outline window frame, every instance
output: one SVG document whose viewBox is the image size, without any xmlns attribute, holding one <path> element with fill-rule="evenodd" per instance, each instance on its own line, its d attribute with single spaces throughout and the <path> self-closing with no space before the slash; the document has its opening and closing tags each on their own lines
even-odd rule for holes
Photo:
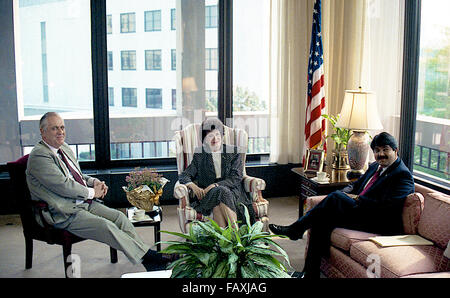
<svg viewBox="0 0 450 298">
<path fill-rule="evenodd" d="M 151 10 L 149 11 L 144 11 L 144 31 L 147 32 L 157 32 L 161 31 L 162 19 L 162 15 L 161 10 Z M 159 30 L 157 27 L 155 30 L 155 13 L 159 13 Z M 148 16 L 151 16 L 151 22 L 148 20 Z M 152 28 L 148 28 L 148 26 L 150 23 Z"/>
<path fill-rule="evenodd" d="M 137 50 L 122 50 L 121 53 L 121 70 L 124 71 L 135 71 L 137 70 L 136 51 Z M 130 65 L 129 68 L 124 68 L 124 53 L 128 55 L 128 57 L 125 57 L 128 62 L 128 63 L 126 64 L 131 65 L 130 61 L 131 57 L 130 54 L 134 54 L 134 67 L 133 69 Z"/>
<path fill-rule="evenodd" d="M 122 94 L 122 107 L 130 107 L 137 108 L 138 99 L 136 98 L 138 97 L 137 88 L 131 87 L 123 87 L 121 88 Z M 127 103 L 129 102 L 132 104 L 130 105 L 124 105 L 124 99 L 127 99 Z M 131 101 L 130 98 L 134 98 L 135 99 Z M 130 93 L 133 91 L 134 95 Z M 130 92 L 129 94 L 125 94 L 125 93 Z"/>
<path fill-rule="evenodd" d="M 176 158 L 157 158 L 134 160 L 111 160 L 109 120 L 108 80 L 107 45 L 107 25 L 106 0 L 91 0 L 91 43 L 93 99 L 95 154 L 95 161 L 79 161 L 82 169 L 92 169 L 99 170 L 124 167 L 128 168 L 138 166 L 176 166 Z M 420 23 L 421 0 L 405 1 L 405 17 L 403 67 L 403 73 L 409 76 L 403 75 L 399 143 L 400 155 L 408 167 L 412 168 L 414 149 L 415 119 L 417 107 L 418 60 Z M 233 0 L 218 0 L 218 29 L 219 33 L 218 58 L 218 115 L 221 120 L 233 119 L 232 104 L 232 70 L 233 60 L 232 54 Z M 442 185 L 437 185 L 432 182 L 418 177 L 417 182 L 439 191 L 448 192 Z M 247 154 L 247 162 L 255 161 L 268 154 Z M 133 32 L 122 32 L 122 17 L 120 23 L 120 33 L 131 33 L 136 32 L 136 18 Z M 6 165 L 0 165 L 0 171 L 7 172 Z"/>
<path fill-rule="evenodd" d="M 162 71 L 162 50 L 160 49 L 152 49 L 150 50 L 145 50 L 145 70 L 148 71 Z M 155 59 L 155 54 L 156 54 L 159 53 L 159 67 L 155 67 L 154 65 Z M 150 56 L 150 58 L 148 54 L 152 54 Z M 151 61 L 148 61 L 149 57 Z"/>
<path fill-rule="evenodd" d="M 136 33 L 136 13 L 134 12 L 129 12 L 127 13 L 121 13 L 120 16 L 120 33 Z M 124 17 L 127 16 L 127 22 L 126 20 L 127 27 L 127 31 L 124 31 L 124 22 L 123 17 Z M 131 28 L 130 30 L 130 16 L 133 16 L 133 22 L 131 23 L 133 26 L 132 30 Z M 91 1 L 91 9 L 92 7 L 92 0 Z M 105 1 L 105 8 L 106 6 L 106 0 Z M 104 0 L 102 0 L 103 3 Z"/>
<path fill-rule="evenodd" d="M 146 100 L 146 108 L 151 109 L 162 109 L 163 103 L 163 89 L 161 88 L 145 88 Z M 151 99 L 155 99 L 156 98 L 154 94 L 151 94 L 152 91 L 156 91 L 157 89 L 159 92 L 158 102 L 157 105 L 154 106 L 155 103 L 149 102 Z"/>
</svg>

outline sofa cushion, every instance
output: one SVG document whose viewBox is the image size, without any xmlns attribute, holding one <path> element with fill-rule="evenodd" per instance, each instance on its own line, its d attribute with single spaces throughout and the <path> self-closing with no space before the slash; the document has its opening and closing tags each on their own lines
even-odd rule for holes
<svg viewBox="0 0 450 298">
<path fill-rule="evenodd" d="M 367 268 L 369 265 L 374 264 L 374 259 L 379 258 L 380 264 L 380 277 L 385 278 L 395 278 L 413 274 L 428 273 L 446 271 L 450 271 L 450 260 L 443 256 L 443 250 L 435 246 L 408 246 L 380 247 L 371 241 L 362 241 L 353 244 L 350 249 L 350 256 L 356 261 Z"/>
<path fill-rule="evenodd" d="M 418 225 L 418 234 L 432 241 L 442 249 L 445 249 L 450 238 L 450 196 L 437 192 L 432 193 L 427 193 L 424 198 L 424 209 Z"/>
<path fill-rule="evenodd" d="M 321 263 L 321 271 L 329 278 L 367 278 L 366 268 L 354 260 L 350 258 L 349 254 L 346 254 L 340 250 L 330 246 L 330 255 L 326 258 L 322 258 Z"/>
<path fill-rule="evenodd" d="M 335 228 L 331 235 L 331 241 L 332 245 L 345 251 L 349 251 L 352 244 L 359 241 L 364 241 L 371 237 L 378 236 L 375 234 L 354 230 L 347 229 L 343 228 Z"/>
<path fill-rule="evenodd" d="M 424 205 L 424 196 L 419 192 L 409 194 L 405 200 L 402 215 L 403 225 L 405 234 L 417 234 L 418 226 Z"/>
<path fill-rule="evenodd" d="M 403 277 L 406 278 L 450 278 L 450 272 L 439 272 L 435 273 L 432 273 L 416 274 L 405 276 Z"/>
</svg>

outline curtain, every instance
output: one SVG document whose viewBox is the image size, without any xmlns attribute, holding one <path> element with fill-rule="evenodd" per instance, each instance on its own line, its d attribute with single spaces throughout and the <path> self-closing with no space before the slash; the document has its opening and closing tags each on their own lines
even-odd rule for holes
<svg viewBox="0 0 450 298">
<path fill-rule="evenodd" d="M 325 90 L 327 114 L 336 115 L 340 113 L 344 96 L 345 90 L 361 88 L 375 92 L 377 99 L 378 112 L 383 125 L 383 129 L 398 138 L 399 119 L 401 96 L 403 36 L 403 22 L 404 4 L 402 0 L 322 0 L 322 35 L 324 47 Z M 270 161 L 281 164 L 301 162 L 304 140 L 304 128 L 307 84 L 306 76 L 312 20 L 313 0 L 272 0 L 271 23 L 271 41 L 270 45 L 271 59 L 270 63 L 271 143 Z M 327 139 L 329 153 L 334 148 L 333 140 Z M 332 134 L 331 128 L 327 122 L 327 134 Z M 372 136 L 379 132 L 369 132 Z M 326 159 L 330 161 L 331 153 Z M 372 154 L 369 159 L 374 160 Z"/>
<path fill-rule="evenodd" d="M 270 162 L 275 162 L 280 164 L 295 163 L 301 163 L 304 139 L 305 106 L 306 98 L 308 58 L 313 4 L 314 0 L 271 0 L 271 8 L 270 73 L 270 109 L 271 113 L 270 120 L 271 149 Z"/>
</svg>

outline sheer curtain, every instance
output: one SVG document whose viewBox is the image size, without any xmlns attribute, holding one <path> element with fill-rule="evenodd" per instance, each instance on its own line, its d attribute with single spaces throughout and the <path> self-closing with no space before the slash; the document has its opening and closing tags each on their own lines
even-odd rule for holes
<svg viewBox="0 0 450 298">
<path fill-rule="evenodd" d="M 345 90 L 359 88 L 376 92 L 378 112 L 383 126 L 383 131 L 389 132 L 398 139 L 399 133 L 399 117 L 400 111 L 403 53 L 403 21 L 404 5 L 402 0 L 347 0 L 343 1 L 323 0 L 323 18 L 325 69 L 325 79 L 328 113 L 336 116 L 341 110 Z M 381 131 L 369 131 L 370 135 L 373 136 Z M 370 152 L 369 160 L 373 160 L 373 156 Z"/>
<path fill-rule="evenodd" d="M 314 0 L 271 0 L 271 18 L 270 71 L 271 76 L 270 81 L 271 147 L 270 162 L 276 162 L 280 164 L 293 163 L 300 163 L 302 158 L 302 150 L 304 142 L 304 129 L 308 58 L 313 4 Z"/>
<path fill-rule="evenodd" d="M 404 6 L 402 0 L 322 0 L 322 35 L 324 46 L 325 91 L 327 113 L 333 115 L 340 113 L 345 90 L 361 88 L 374 91 L 377 96 L 378 111 L 385 131 L 389 132 L 398 138 L 399 119 L 401 96 L 403 36 L 403 20 Z M 313 0 L 272 0 L 272 38 L 270 46 L 271 56 L 271 97 L 271 150 L 270 161 L 281 164 L 301 162 L 302 149 L 304 145 L 304 128 L 306 97 L 306 75 L 311 29 Z M 327 139 L 329 153 L 334 147 L 332 141 Z M 332 128 L 328 127 L 328 135 Z M 379 132 L 369 132 L 373 135 Z"/>
</svg>

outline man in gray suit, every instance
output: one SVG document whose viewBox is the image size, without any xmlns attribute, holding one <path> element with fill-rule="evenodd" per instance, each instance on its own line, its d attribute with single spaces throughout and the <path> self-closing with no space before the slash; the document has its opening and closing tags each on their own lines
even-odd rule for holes
<svg viewBox="0 0 450 298">
<path fill-rule="evenodd" d="M 27 181 L 32 199 L 38 201 L 45 201 L 48 205 L 48 211 L 44 213 L 44 217 L 47 222 L 57 228 L 64 229 L 82 238 L 95 240 L 106 244 L 123 252 L 133 264 L 142 263 L 147 270 L 157 270 L 164 269 L 167 263 L 171 261 L 171 257 L 152 250 L 145 244 L 137 234 L 134 227 L 128 219 L 122 212 L 105 206 L 101 201 L 107 193 L 108 189 L 105 183 L 95 178 L 82 174 L 79 164 L 73 152 L 65 142 L 65 130 L 64 121 L 57 113 L 49 112 L 40 119 L 40 129 L 42 140 L 36 144 L 29 156 L 26 173 Z"/>
</svg>

